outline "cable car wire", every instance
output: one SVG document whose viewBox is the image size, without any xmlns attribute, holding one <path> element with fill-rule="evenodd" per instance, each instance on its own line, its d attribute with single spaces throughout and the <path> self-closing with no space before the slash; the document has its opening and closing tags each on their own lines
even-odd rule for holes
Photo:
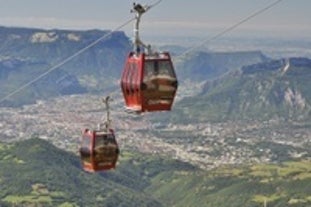
<svg viewBox="0 0 311 207">
<path fill-rule="evenodd" d="M 108 37 L 114 32 L 124 27 L 130 23 L 135 20 L 135 18 L 131 18 L 107 34 L 101 37 L 93 42 L 87 46 L 78 51 L 72 55 L 64 59 L 64 60 L 48 69 L 48 70 L 38 76 L 32 80 L 26 83 L 15 90 L 11 92 L 2 98 L 0 99 L 0 103 L 4 102 L 5 100 L 14 95 L 25 89 L 34 83 L 46 76 L 53 71 L 60 68 L 60 67 L 73 59 L 83 53 L 87 50 L 99 43 L 101 41 Z M 187 54 L 197 48 L 207 43 L 215 40 L 229 32 L 233 30 L 244 23 L 264 12 L 275 6 L 284 0 L 278 0 L 261 9 L 255 12 L 249 16 L 243 19 L 235 24 L 212 37 L 204 41 L 200 44 L 189 49 L 180 55 L 178 56 L 182 56 Z M 149 8 L 151 8 L 157 6 L 163 0 L 159 0 L 149 6 Z"/>
<path fill-rule="evenodd" d="M 53 71 L 60 68 L 62 66 L 73 59 L 86 51 L 111 35 L 112 35 L 112 33 L 124 27 L 136 19 L 135 17 L 126 21 L 122 24 L 103 36 L 94 41 L 85 47 L 76 52 L 72 55 L 66 58 L 57 64 L 51 67 L 41 74 L 35 78 L 19 87 L 2 98 L 0 99 L 0 103 L 4 102 L 7 99 L 18 93 L 23 90 L 27 88 L 44 77 L 46 76 Z M 150 5 L 149 8 L 150 9 L 158 5 L 162 0 L 158 0 L 158 1 Z"/>
<path fill-rule="evenodd" d="M 127 25 L 131 22 L 136 18 L 132 18 L 130 19 L 119 26 L 113 30 L 101 37 L 94 41 L 90 44 L 76 52 L 72 55 L 66 58 L 62 61 L 55 65 L 51 67 L 46 71 L 38 76 L 37 77 L 21 86 L 7 95 L 0 99 L 0 103 L 1 103 L 12 96 L 27 88 L 31 85 L 38 81 L 42 78 L 46 76 L 50 73 L 73 59 L 86 51 L 108 37 L 114 32 L 118 30 L 119 30 Z"/>
<path fill-rule="evenodd" d="M 200 47 L 223 36 L 228 33 L 235 29 L 246 22 L 261 14 L 270 9 L 278 4 L 284 0 L 278 0 L 256 11 L 250 15 L 236 23 L 220 32 L 214 36 L 205 40 L 198 45 L 192 47 L 181 54 L 178 56 L 183 56 Z"/>
<path fill-rule="evenodd" d="M 46 76 L 53 71 L 60 68 L 60 67 L 73 59 L 83 53 L 87 50 L 94 46 L 111 35 L 114 32 L 122 28 L 134 20 L 136 18 L 131 18 L 131 19 L 127 21 L 118 27 L 103 36 L 92 42 L 92 43 L 81 49 L 72 55 L 66 58 L 62 61 L 55 65 L 51 67 L 46 71 L 38 76 L 32 80 L 26 83 L 10 93 L 4 97 L 0 99 L 0 103 L 1 103 L 8 98 L 16 94 L 25 89 L 34 83 Z"/>
<path fill-rule="evenodd" d="M 152 5 L 148 7 L 151 8 L 155 6 L 156 6 L 161 3 L 162 0 L 158 0 L 158 1 L 152 4 L 150 4 Z"/>
</svg>

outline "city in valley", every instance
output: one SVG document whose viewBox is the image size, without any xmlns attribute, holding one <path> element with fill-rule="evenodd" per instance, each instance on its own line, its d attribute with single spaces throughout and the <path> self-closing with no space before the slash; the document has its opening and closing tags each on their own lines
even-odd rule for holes
<svg viewBox="0 0 311 207">
<path fill-rule="evenodd" d="M 121 151 L 121 157 L 120 162 L 122 162 L 122 151 L 131 150 L 155 154 L 185 161 L 193 164 L 203 169 L 209 169 L 224 164 L 242 164 L 264 162 L 275 162 L 284 160 L 289 158 L 310 157 L 311 128 L 298 123 L 285 123 L 279 120 L 245 122 L 241 121 L 216 123 L 196 123 L 180 124 L 174 123 L 164 124 L 159 121 L 153 121 L 153 113 L 147 113 L 139 115 L 128 113 L 124 111 L 122 98 L 119 94 L 115 95 L 112 94 L 111 113 L 113 124 Z M 1 120 L 0 125 L 1 141 L 10 142 L 36 137 L 49 140 L 58 147 L 78 154 L 78 148 L 82 131 L 85 128 L 96 129 L 97 125 L 104 122 L 106 118 L 105 106 L 101 101 L 102 97 L 95 95 L 73 95 L 38 101 L 32 105 L 26 105 L 20 108 L 0 108 Z M 173 113 L 171 112 L 161 112 L 156 114 L 161 117 L 161 113 Z"/>
</svg>

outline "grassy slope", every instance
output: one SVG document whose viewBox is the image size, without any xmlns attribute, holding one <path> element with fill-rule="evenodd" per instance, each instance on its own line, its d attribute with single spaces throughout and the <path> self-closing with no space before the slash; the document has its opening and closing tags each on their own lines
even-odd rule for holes
<svg viewBox="0 0 311 207">
<path fill-rule="evenodd" d="M 0 196 L 2 202 L 17 203 L 39 203 L 45 206 L 56 206 L 68 203 L 72 205 L 85 206 L 95 206 L 103 203 L 107 206 L 116 206 L 116 204 L 126 206 L 134 206 L 139 203 L 142 206 L 160 206 L 162 205 L 150 196 L 144 195 L 140 189 L 148 182 L 142 179 L 137 183 L 140 177 L 133 169 L 121 169 L 121 171 L 110 172 L 99 174 L 93 174 L 87 173 L 81 170 L 80 162 L 77 156 L 60 150 L 45 141 L 37 139 L 32 139 L 7 146 L 2 145 L 0 149 L 0 162 L 1 166 L 0 173 L 0 181 L 1 185 Z"/>
<path fill-rule="evenodd" d="M 310 187 L 311 183 L 311 161 L 301 161 L 285 162 L 279 165 L 265 164 L 256 165 L 249 167 L 223 167 L 209 172 L 195 174 L 186 172 L 180 172 L 173 174 L 157 176 L 153 181 L 153 185 L 147 191 L 153 193 L 161 200 L 170 206 L 174 204 L 174 206 L 228 206 L 232 207 L 245 206 L 262 206 L 265 199 L 270 206 L 299 206 L 303 207 L 311 205 L 311 191 Z"/>
<path fill-rule="evenodd" d="M 111 206 L 229 206 L 262 206 L 265 199 L 270 206 L 283 206 L 304 207 L 311 204 L 311 160 L 285 162 L 278 164 L 260 164 L 252 166 L 226 166 L 207 172 L 199 170 L 188 164 L 157 156 L 145 155 L 135 153 L 123 152 L 118 166 L 115 171 L 97 174 L 84 173 L 81 169 L 79 159 L 75 155 L 62 151 L 45 141 L 37 139 L 32 139 L 9 145 L 0 143 L 0 186 L 0 202 L 1 206 L 14 203 L 34 204 L 48 206 L 94 206 L 98 205 Z"/>
</svg>

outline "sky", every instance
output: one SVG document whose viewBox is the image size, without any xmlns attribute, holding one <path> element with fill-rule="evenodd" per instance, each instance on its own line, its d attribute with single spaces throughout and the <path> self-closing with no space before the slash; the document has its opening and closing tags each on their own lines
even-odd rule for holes
<svg viewBox="0 0 311 207">
<path fill-rule="evenodd" d="M 70 29 L 83 30 L 92 29 L 113 30 L 134 16 L 130 12 L 133 1 L 125 0 L 0 0 L 0 26 L 40 28 L 49 29 Z M 203 36 L 218 32 L 231 26 L 262 8 L 276 0 L 183 0 L 162 0 L 158 5 L 146 13 L 143 17 L 141 25 L 142 34 L 160 36 Z M 240 26 L 231 34 L 250 34 L 262 36 L 262 35 L 302 37 L 311 37 L 311 0 L 284 0 L 271 9 Z M 128 35 L 132 35 L 132 23 L 122 28 Z M 142 4 L 152 4 L 158 0 L 149 0 L 136 1 Z"/>
</svg>

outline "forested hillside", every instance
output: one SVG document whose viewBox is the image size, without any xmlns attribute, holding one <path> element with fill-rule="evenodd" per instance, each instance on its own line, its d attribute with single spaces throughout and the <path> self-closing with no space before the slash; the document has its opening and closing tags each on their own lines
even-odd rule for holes
<svg viewBox="0 0 311 207">
<path fill-rule="evenodd" d="M 102 173 L 92 174 L 82 171 L 77 155 L 63 151 L 55 147 L 48 142 L 36 138 L 9 144 L 1 143 L 0 148 L 0 181 L 1 185 L 0 194 L 0 206 L 98 206 L 185 206 L 211 206 L 228 207 L 248 206 L 261 207 L 265 201 L 271 206 L 282 206 L 303 207 L 311 205 L 311 192 L 309 186 L 311 179 L 311 165 L 310 160 L 293 161 L 276 164 L 261 164 L 250 166 L 223 166 L 208 172 L 200 170 L 188 164 L 155 155 L 125 152 L 121 152 L 121 158 L 116 170 Z"/>
</svg>

